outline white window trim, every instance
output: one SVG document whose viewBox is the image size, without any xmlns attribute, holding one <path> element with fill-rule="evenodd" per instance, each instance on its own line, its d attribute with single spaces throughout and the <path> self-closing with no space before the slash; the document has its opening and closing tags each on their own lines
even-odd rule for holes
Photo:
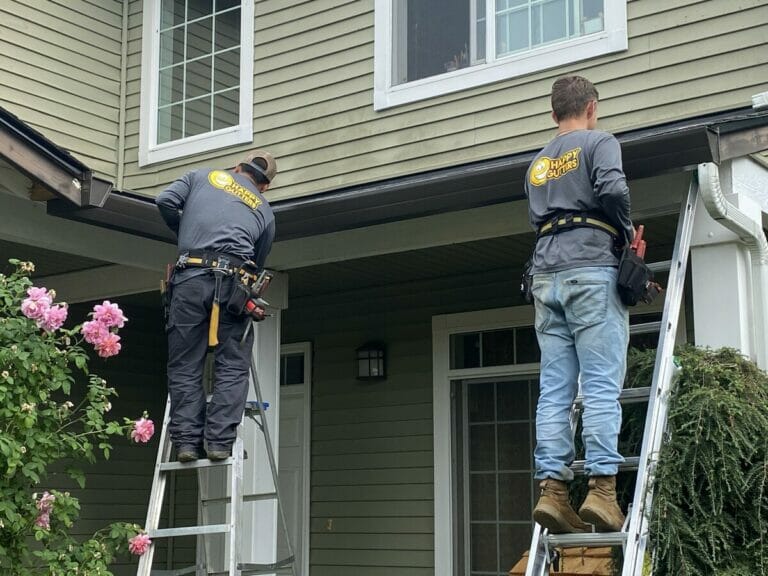
<svg viewBox="0 0 768 576">
<path fill-rule="evenodd" d="M 312 349 L 311 342 L 303 342 L 281 345 L 280 350 L 280 356 L 303 353 L 304 367 L 304 380 L 302 384 L 285 386 L 281 386 L 281 394 L 288 395 L 303 394 L 304 414 L 305 414 L 304 431 L 303 475 L 302 482 L 303 513 L 302 520 L 302 565 L 299 574 L 309 575 L 310 537 L 310 501 L 311 487 L 310 483 L 311 475 L 311 409 L 312 387 Z"/>
<path fill-rule="evenodd" d="M 139 157 L 138 162 L 140 167 L 239 144 L 253 142 L 253 70 L 254 2 L 247 0 L 241 3 L 240 92 L 239 125 L 157 145 L 157 135 L 159 55 L 159 31 L 161 11 L 161 2 L 157 1 L 145 2 L 143 17 Z"/>
<path fill-rule="evenodd" d="M 532 326 L 534 321 L 533 306 L 522 306 L 436 316 L 432 317 L 433 371 L 434 496 L 435 574 L 454 575 L 454 522 L 458 512 L 454 509 L 452 447 L 450 440 L 452 436 L 451 411 L 451 381 L 457 379 L 538 374 L 539 364 L 535 363 L 454 370 L 450 370 L 450 335 L 457 333 L 483 331 L 519 327 Z"/>
<path fill-rule="evenodd" d="M 392 82 L 393 40 L 393 0 L 375 0 L 374 94 L 374 107 L 377 111 L 482 85 L 564 65 L 615 52 L 627 50 L 628 46 L 626 0 L 605 0 L 605 22 L 604 31 L 544 46 L 529 51 L 500 58 L 494 61 L 394 86 Z M 492 34 L 488 33 L 487 38 L 486 54 L 489 54 Z"/>
</svg>

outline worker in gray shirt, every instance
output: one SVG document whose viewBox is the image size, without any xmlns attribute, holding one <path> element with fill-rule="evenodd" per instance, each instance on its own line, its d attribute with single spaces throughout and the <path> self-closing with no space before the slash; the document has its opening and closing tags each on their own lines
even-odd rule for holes
<svg viewBox="0 0 768 576">
<path fill-rule="evenodd" d="M 203 447 L 211 460 L 222 460 L 230 455 L 247 399 L 252 332 L 244 338 L 250 317 L 232 311 L 229 305 L 237 296 L 237 284 L 244 274 L 255 274 L 262 269 L 271 248 L 275 233 L 273 212 L 263 194 L 269 187 L 277 172 L 275 160 L 269 152 L 255 151 L 233 169 L 219 170 L 203 168 L 189 172 L 174 182 L 157 197 L 157 205 L 165 222 L 177 234 L 179 255 L 170 283 L 170 301 L 167 324 L 168 348 L 167 376 L 171 405 L 170 436 L 176 448 L 178 461 L 193 461 L 202 456 Z M 215 345 L 215 387 L 207 407 L 203 381 L 204 362 L 209 345 Z"/>
<path fill-rule="evenodd" d="M 616 451 L 622 412 L 618 400 L 624 380 L 628 339 L 628 312 L 617 291 L 618 250 L 632 240 L 634 231 L 630 218 L 630 196 L 623 171 L 619 143 L 612 135 L 596 130 L 598 92 L 587 79 L 573 75 L 556 80 L 551 93 L 552 117 L 558 125 L 558 134 L 535 158 L 528 169 L 525 186 L 531 223 L 538 235 L 532 258 L 532 293 L 535 306 L 535 328 L 541 352 L 540 389 L 536 419 L 535 477 L 540 480 L 541 495 L 533 514 L 535 520 L 553 533 L 592 531 L 620 531 L 625 518 L 616 501 L 615 479 L 622 456 Z M 585 452 L 585 471 L 589 478 L 589 492 L 577 515 L 568 501 L 568 483 L 574 478 L 570 467 L 575 457 L 569 414 L 580 383 L 584 400 L 582 421 Z"/>
</svg>

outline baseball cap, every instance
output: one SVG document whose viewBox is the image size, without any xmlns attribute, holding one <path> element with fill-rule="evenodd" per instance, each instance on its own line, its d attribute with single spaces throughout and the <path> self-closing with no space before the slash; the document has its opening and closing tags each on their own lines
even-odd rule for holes
<svg viewBox="0 0 768 576">
<path fill-rule="evenodd" d="M 262 150 L 258 150 L 249 154 L 243 159 L 241 163 L 246 165 L 266 178 L 271 183 L 277 172 L 277 167 L 276 162 L 271 153 Z M 262 159 L 266 165 L 266 168 L 262 168 L 255 160 Z"/>
</svg>

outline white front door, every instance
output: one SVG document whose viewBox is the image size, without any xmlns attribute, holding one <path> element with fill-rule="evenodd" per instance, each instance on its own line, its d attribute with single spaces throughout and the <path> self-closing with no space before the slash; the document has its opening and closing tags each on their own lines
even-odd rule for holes
<svg viewBox="0 0 768 576">
<path fill-rule="evenodd" d="M 279 486 L 282 504 L 284 508 L 291 546 L 296 558 L 295 564 L 297 576 L 308 576 L 309 528 L 309 451 L 310 443 L 311 355 L 309 342 L 281 346 L 281 349 L 279 468 Z M 278 560 L 289 556 L 287 541 L 283 531 L 278 529 Z"/>
</svg>

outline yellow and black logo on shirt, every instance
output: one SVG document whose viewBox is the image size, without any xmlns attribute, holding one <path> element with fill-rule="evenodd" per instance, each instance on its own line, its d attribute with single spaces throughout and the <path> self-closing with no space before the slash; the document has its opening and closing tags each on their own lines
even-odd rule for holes
<svg viewBox="0 0 768 576">
<path fill-rule="evenodd" d="M 262 202 L 258 196 L 246 188 L 239 184 L 229 172 L 220 170 L 213 170 L 208 175 L 208 179 L 211 185 L 228 193 L 238 198 L 251 208 L 255 210 Z"/>
<path fill-rule="evenodd" d="M 544 156 L 538 158 L 531 168 L 529 174 L 529 181 L 531 185 L 536 186 L 544 185 L 548 180 L 558 179 L 573 170 L 579 168 L 579 159 L 581 148 L 580 147 L 569 150 L 557 158 L 552 158 Z"/>
</svg>

